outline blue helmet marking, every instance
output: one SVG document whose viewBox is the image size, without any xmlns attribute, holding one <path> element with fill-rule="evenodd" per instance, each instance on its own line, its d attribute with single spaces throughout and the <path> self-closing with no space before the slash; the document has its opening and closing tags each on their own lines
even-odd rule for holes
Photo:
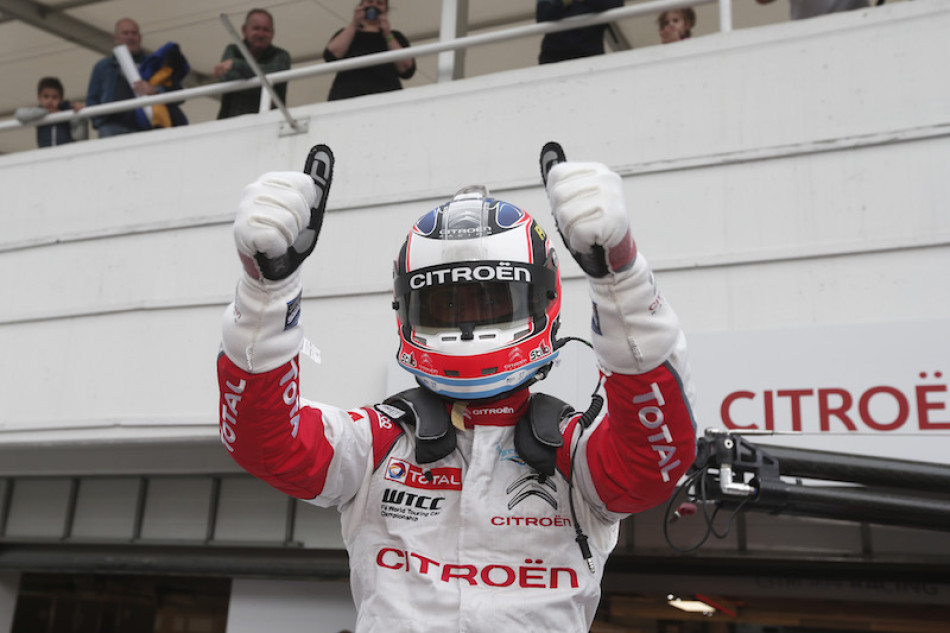
<svg viewBox="0 0 950 633">
<path fill-rule="evenodd" d="M 415 227 L 418 232 L 424 235 L 431 235 L 437 226 L 439 207 L 430 211 L 423 216 L 416 222 Z"/>
<path fill-rule="evenodd" d="M 496 222 L 500 228 L 509 228 L 515 225 L 525 216 L 525 212 L 518 207 L 507 202 L 496 200 L 495 212 Z"/>
<path fill-rule="evenodd" d="M 399 363 L 403 369 L 418 377 L 425 386 L 436 393 L 458 399 L 475 400 L 491 397 L 517 388 L 532 379 L 540 368 L 554 361 L 559 355 L 559 351 L 553 351 L 550 355 L 511 371 L 498 373 L 484 378 L 454 378 L 441 375 L 429 374 L 418 369 Z M 506 380 L 509 376 L 519 372 L 524 373 L 523 377 L 515 384 L 509 384 Z"/>
</svg>

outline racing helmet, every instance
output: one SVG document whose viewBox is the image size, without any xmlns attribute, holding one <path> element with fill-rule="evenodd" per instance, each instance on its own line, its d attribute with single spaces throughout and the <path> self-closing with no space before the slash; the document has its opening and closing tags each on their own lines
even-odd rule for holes
<svg viewBox="0 0 950 633">
<path fill-rule="evenodd" d="M 399 365 L 414 375 L 421 386 L 448 398 L 466 400 L 493 398 L 545 377 L 558 353 L 553 339 L 559 322 L 561 291 L 557 257 L 544 230 L 525 211 L 512 204 L 490 197 L 485 187 L 469 187 L 460 191 L 453 199 L 423 215 L 411 229 L 394 263 L 394 299 L 400 342 L 397 358 Z"/>
</svg>

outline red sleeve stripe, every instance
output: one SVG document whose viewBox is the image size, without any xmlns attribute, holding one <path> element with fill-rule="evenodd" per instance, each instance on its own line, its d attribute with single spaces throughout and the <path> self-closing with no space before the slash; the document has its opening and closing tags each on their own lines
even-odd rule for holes
<svg viewBox="0 0 950 633">
<path fill-rule="evenodd" d="M 283 366 L 263 374 L 251 374 L 241 369 L 223 354 L 218 358 L 218 375 L 220 394 L 220 427 L 222 440 L 236 462 L 251 474 L 265 481 L 285 493 L 301 499 L 311 499 L 322 492 L 334 451 L 325 435 L 321 411 L 308 407 L 300 408 L 298 393 L 299 372 L 296 358 Z"/>
<path fill-rule="evenodd" d="M 620 513 L 639 512 L 658 505 L 668 498 L 679 479 L 695 459 L 695 427 L 690 406 L 683 390 L 681 380 L 668 362 L 646 374 L 636 375 L 613 374 L 605 383 L 609 413 L 592 434 L 587 445 L 587 456 L 591 475 L 598 493 L 609 511 Z"/>
</svg>

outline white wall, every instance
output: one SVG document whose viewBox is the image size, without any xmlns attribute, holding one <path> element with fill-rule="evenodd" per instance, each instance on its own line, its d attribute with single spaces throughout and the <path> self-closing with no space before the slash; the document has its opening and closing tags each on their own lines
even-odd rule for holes
<svg viewBox="0 0 950 633">
<path fill-rule="evenodd" d="M 356 614 L 348 583 L 311 581 L 286 581 L 235 579 L 232 584 L 226 633 L 259 633 L 263 631 L 279 631 L 283 633 L 339 633 L 344 630 L 351 631 L 355 628 Z"/>
<path fill-rule="evenodd" d="M 216 432 L 214 362 L 218 341 L 218 316 L 228 300 L 238 271 L 228 225 L 242 186 L 267 169 L 299 169 L 310 145 L 325 141 L 336 151 L 337 171 L 321 242 L 305 269 L 304 327 L 323 354 L 323 366 L 304 365 L 304 394 L 351 407 L 384 397 L 396 338 L 389 300 L 391 261 L 412 220 L 463 185 L 479 182 L 533 213 L 551 231 L 536 158 L 544 141 L 558 139 L 572 158 L 604 161 L 623 174 L 638 243 L 658 272 L 661 285 L 692 335 L 950 319 L 950 298 L 945 277 L 950 257 L 950 180 L 943 174 L 950 155 L 950 85 L 937 79 L 950 50 L 950 6 L 938 0 L 918 0 L 816 19 L 702 37 L 686 42 L 292 110 L 310 125 L 306 135 L 282 136 L 279 112 L 0 157 L 0 267 L 7 272 L 0 314 L 0 443 L 212 437 Z M 583 281 L 567 261 L 563 334 L 585 335 L 589 310 Z M 726 358 L 716 371 L 727 374 L 735 360 Z"/>
</svg>

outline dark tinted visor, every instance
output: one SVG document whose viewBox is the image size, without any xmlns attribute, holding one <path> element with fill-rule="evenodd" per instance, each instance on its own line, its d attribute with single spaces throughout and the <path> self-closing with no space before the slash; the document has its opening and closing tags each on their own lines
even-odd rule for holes
<svg viewBox="0 0 950 633">
<path fill-rule="evenodd" d="M 481 325 L 504 324 L 528 319 L 535 320 L 542 319 L 550 303 L 556 296 L 556 274 L 551 270 L 538 266 L 523 266 L 530 271 L 530 281 L 467 280 L 425 284 L 426 281 L 440 280 L 445 281 L 448 277 L 442 274 L 425 274 L 439 269 L 423 270 L 397 279 L 396 289 L 401 321 L 414 327 L 437 328 L 457 328 L 462 324 Z"/>
</svg>

